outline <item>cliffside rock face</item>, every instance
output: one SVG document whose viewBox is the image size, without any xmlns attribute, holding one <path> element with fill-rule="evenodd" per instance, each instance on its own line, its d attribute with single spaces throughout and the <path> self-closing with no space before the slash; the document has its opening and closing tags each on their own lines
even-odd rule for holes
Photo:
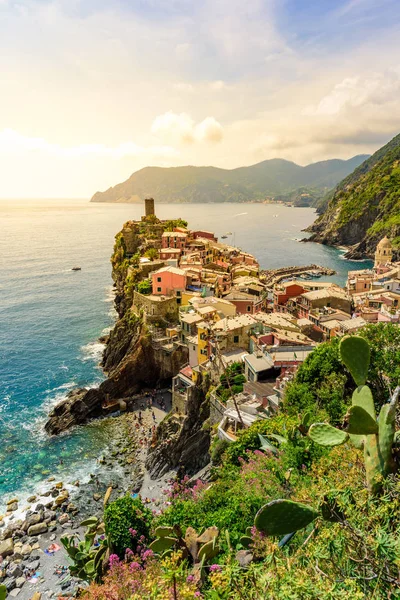
<svg viewBox="0 0 400 600">
<path fill-rule="evenodd" d="M 309 240 L 329 245 L 340 245 L 351 246 L 346 258 L 360 259 L 373 256 L 378 242 L 386 235 L 391 239 L 395 250 L 394 259 L 398 258 L 400 253 L 400 134 L 379 150 L 339 184 L 328 203 L 324 212 L 309 229 L 312 234 Z"/>
<path fill-rule="evenodd" d="M 162 384 L 176 375 L 179 371 L 188 361 L 188 350 L 186 346 L 180 345 L 170 351 L 166 351 L 161 348 L 154 347 L 143 323 L 139 321 L 133 331 L 131 327 L 125 328 L 123 322 L 118 322 L 111 335 L 105 351 L 103 365 L 108 374 L 108 378 L 100 385 L 100 390 L 110 398 L 119 398 L 128 397 L 137 393 L 145 387 L 155 387 Z"/>
<path fill-rule="evenodd" d="M 98 389 L 91 389 L 79 388 L 70 392 L 64 400 L 57 404 L 50 414 L 45 427 L 46 432 L 52 435 L 58 434 L 74 426 L 85 422 L 92 418 L 100 416 L 102 412 L 101 407 L 104 396 L 102 392 Z"/>
<path fill-rule="evenodd" d="M 182 464 L 187 474 L 193 474 L 209 463 L 210 430 L 205 424 L 210 415 L 209 401 L 205 397 L 206 386 L 200 384 L 194 388 L 187 405 L 186 415 L 170 414 L 159 426 L 157 430 L 157 438 L 155 447 L 150 448 L 146 463 L 146 467 L 152 478 L 156 478 L 177 467 Z"/>
</svg>

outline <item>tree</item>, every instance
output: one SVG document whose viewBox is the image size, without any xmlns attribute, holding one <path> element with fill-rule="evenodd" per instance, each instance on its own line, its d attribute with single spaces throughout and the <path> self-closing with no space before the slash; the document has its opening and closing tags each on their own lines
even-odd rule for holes
<svg viewBox="0 0 400 600">
<path fill-rule="evenodd" d="M 150 280 L 146 279 L 138 283 L 137 290 L 137 291 L 142 294 L 147 295 L 151 294 L 152 290 L 152 284 Z"/>
<path fill-rule="evenodd" d="M 147 249 L 144 255 L 152 261 L 154 261 L 159 255 L 158 251 L 156 248 L 150 247 L 152 248 Z"/>
</svg>

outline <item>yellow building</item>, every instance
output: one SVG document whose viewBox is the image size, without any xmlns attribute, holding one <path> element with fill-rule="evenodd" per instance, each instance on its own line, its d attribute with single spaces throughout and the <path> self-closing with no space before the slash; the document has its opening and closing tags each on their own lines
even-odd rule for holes
<svg viewBox="0 0 400 600">
<path fill-rule="evenodd" d="M 375 260 L 374 267 L 376 268 L 384 266 L 392 261 L 393 252 L 392 245 L 389 239 L 385 236 L 378 244 L 376 249 L 375 256 Z"/>
</svg>

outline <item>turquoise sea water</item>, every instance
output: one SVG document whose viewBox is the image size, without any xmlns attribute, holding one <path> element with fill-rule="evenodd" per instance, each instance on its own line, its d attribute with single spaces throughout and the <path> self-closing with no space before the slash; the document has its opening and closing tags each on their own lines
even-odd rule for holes
<svg viewBox="0 0 400 600">
<path fill-rule="evenodd" d="M 111 273 L 109 260 L 115 235 L 126 220 L 140 218 L 143 207 L 134 205 L 91 204 L 86 201 L 14 201 L 0 201 L 0 503 L 12 493 L 32 490 L 50 473 L 71 480 L 89 473 L 106 442 L 100 423 L 76 429 L 72 434 L 50 439 L 42 431 L 48 410 L 73 387 L 91 385 L 100 382 L 103 375 L 97 365 L 103 348 L 96 340 L 114 321 Z M 191 227 L 215 231 L 219 236 L 231 232 L 227 240 L 256 255 L 264 268 L 295 264 L 317 263 L 335 268 L 339 274 L 332 279 L 343 285 L 348 269 L 365 268 L 369 263 L 344 261 L 340 251 L 315 244 L 302 244 L 295 240 L 305 237 L 300 231 L 314 220 L 314 211 L 310 209 L 251 204 L 218 204 L 214 205 L 159 205 L 156 213 L 162 218 L 183 216 Z M 80 265 L 83 271 L 71 272 L 71 266 Z"/>
</svg>

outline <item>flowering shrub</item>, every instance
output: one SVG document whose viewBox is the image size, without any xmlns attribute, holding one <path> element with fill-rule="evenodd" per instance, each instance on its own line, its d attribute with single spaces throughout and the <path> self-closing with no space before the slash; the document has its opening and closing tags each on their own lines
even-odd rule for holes
<svg viewBox="0 0 400 600">
<path fill-rule="evenodd" d="M 133 499 L 130 495 L 120 498 L 106 506 L 104 514 L 104 519 L 107 537 L 111 548 L 120 558 L 124 557 L 126 549 L 132 547 L 132 531 L 135 531 L 135 538 L 140 539 L 140 535 L 145 537 L 143 539 L 148 538 L 153 516 L 151 511 L 145 507 L 140 498 Z M 132 548 L 136 551 L 138 549 Z"/>
<path fill-rule="evenodd" d="M 186 562 L 182 560 L 181 554 L 177 552 L 162 560 L 156 560 L 152 554 L 138 556 L 133 555 L 133 560 L 122 561 L 114 557 L 109 571 L 101 585 L 93 584 L 83 593 L 84 600 L 191 600 L 195 598 L 202 598 L 202 593 L 198 590 L 194 577 L 189 576 Z"/>
</svg>

